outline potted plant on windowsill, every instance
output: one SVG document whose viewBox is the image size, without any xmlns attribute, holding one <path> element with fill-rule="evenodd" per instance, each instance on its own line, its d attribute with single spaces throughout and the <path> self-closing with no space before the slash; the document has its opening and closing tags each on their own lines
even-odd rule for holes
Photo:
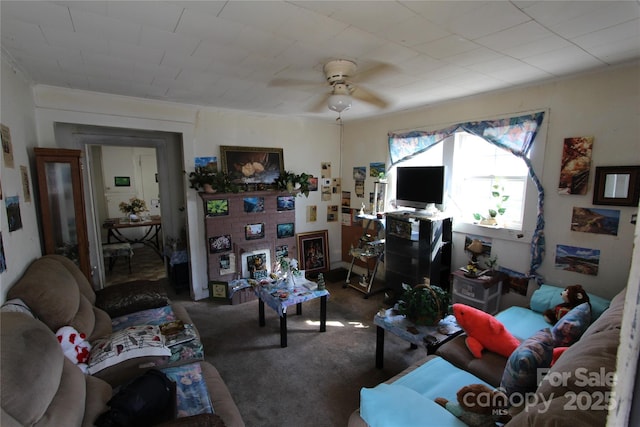
<svg viewBox="0 0 640 427">
<path fill-rule="evenodd" d="M 432 286 L 428 284 L 419 284 L 412 288 L 409 284 L 402 284 L 404 292 L 398 302 L 398 312 L 406 316 L 408 320 L 417 325 L 421 325 L 430 326 L 437 325 L 439 321 L 443 319 L 447 312 L 450 300 L 449 295 L 445 290 L 438 286 Z"/>
<path fill-rule="evenodd" d="M 291 193 L 298 191 L 306 197 L 308 197 L 309 193 L 310 180 L 311 176 L 305 173 L 298 174 L 288 171 L 284 171 L 278 177 L 275 182 L 277 189 L 283 191 L 287 191 Z"/>
<path fill-rule="evenodd" d="M 488 215 L 484 216 L 479 213 L 474 213 L 473 215 L 474 219 L 482 225 L 497 226 L 498 223 L 496 219 L 498 215 L 504 215 L 506 208 L 503 204 L 509 199 L 509 195 L 504 194 L 504 187 L 497 184 L 493 184 L 491 194 L 493 202 L 493 206 L 488 209 Z"/>
</svg>

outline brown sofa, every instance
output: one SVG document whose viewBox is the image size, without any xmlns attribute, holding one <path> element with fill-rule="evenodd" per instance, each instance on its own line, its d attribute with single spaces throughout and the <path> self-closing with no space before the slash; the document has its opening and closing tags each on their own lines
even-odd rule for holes
<svg viewBox="0 0 640 427">
<path fill-rule="evenodd" d="M 22 276 L 7 292 L 8 301 L 18 301 L 24 312 L 2 312 L 1 383 L 2 411 L 0 425 L 48 425 L 69 426 L 92 425 L 98 415 L 106 410 L 106 403 L 112 395 L 112 387 L 123 384 L 152 367 L 167 366 L 155 359 L 133 358 L 100 372 L 101 376 L 86 375 L 66 357 L 54 334 L 61 326 L 72 326 L 80 332 L 85 333 L 89 343 L 112 333 L 112 320 L 106 312 L 95 306 L 96 295 L 88 281 L 71 261 L 62 256 L 46 255 L 33 262 Z M 245 426 L 242 418 L 224 382 L 215 367 L 203 361 L 196 361 L 200 365 L 215 412 L 227 426 Z M 175 317 L 186 323 L 193 324 L 187 312 L 180 304 L 170 304 Z"/>
<path fill-rule="evenodd" d="M 542 380 L 531 396 L 538 400 L 529 403 L 525 410 L 512 411 L 513 417 L 506 426 L 605 425 L 613 375 L 616 370 L 616 356 L 619 343 L 626 288 L 611 300 L 609 307 L 586 329 L 578 341 L 567 349 L 550 369 L 546 378 L 551 378 L 555 381 Z M 482 382 L 495 387 L 499 386 L 508 359 L 485 351 L 481 359 L 474 359 L 464 345 L 463 335 L 440 347 L 436 355 L 428 356 L 387 381 L 384 384 L 415 384 L 417 378 L 423 403 L 432 403 L 436 396 L 455 401 L 455 391 L 463 385 Z M 431 417 L 425 418 L 424 426 L 453 422 L 453 415 L 440 406 L 434 404 L 429 407 Z M 348 423 L 349 427 L 364 427 L 368 425 L 359 413 L 365 404 L 361 399 L 361 408 L 353 412 Z M 445 395 L 443 385 L 451 381 L 449 395 Z M 382 414 L 393 416 L 394 407 Z M 461 377 L 460 384 L 453 383 L 457 377 Z M 586 409 L 585 402 L 591 402 Z M 560 377 L 567 379 L 559 382 Z"/>
</svg>

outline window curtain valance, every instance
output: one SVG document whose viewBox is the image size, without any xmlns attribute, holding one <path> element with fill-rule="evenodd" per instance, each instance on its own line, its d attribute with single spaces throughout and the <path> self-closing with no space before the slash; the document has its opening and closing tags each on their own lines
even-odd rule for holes
<svg viewBox="0 0 640 427">
<path fill-rule="evenodd" d="M 404 133 L 389 132 L 388 139 L 391 166 L 408 159 L 427 150 L 447 138 L 460 131 L 464 131 L 482 138 L 491 143 L 507 150 L 524 161 L 529 169 L 529 174 L 538 191 L 538 210 L 536 226 L 531 243 L 531 262 L 529 276 L 535 276 L 544 256 L 545 247 L 543 210 L 544 204 L 544 190 L 541 183 L 534 170 L 528 155 L 544 116 L 544 111 L 531 114 L 494 120 L 459 123 L 439 130 L 429 132 L 423 131 L 412 131 Z"/>
</svg>

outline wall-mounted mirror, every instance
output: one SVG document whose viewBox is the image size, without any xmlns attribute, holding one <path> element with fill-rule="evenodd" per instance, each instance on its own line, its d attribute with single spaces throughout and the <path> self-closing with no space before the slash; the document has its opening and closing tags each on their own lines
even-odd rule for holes
<svg viewBox="0 0 640 427">
<path fill-rule="evenodd" d="M 598 205 L 637 206 L 640 199 L 640 166 L 614 166 L 612 167 L 596 167 L 595 180 L 593 198 L 593 204 Z"/>
</svg>

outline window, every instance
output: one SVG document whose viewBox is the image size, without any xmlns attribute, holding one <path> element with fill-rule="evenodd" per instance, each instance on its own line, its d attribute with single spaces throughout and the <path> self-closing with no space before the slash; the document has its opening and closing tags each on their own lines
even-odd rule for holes
<svg viewBox="0 0 640 427">
<path fill-rule="evenodd" d="M 465 132 L 457 132 L 455 136 L 454 150 L 450 192 L 454 205 L 453 210 L 458 211 L 457 221 L 469 223 L 475 223 L 474 212 L 484 217 L 489 217 L 489 209 L 497 210 L 498 202 L 505 210 L 503 215 L 498 215 L 496 219 L 501 227 L 509 229 L 521 230 L 523 223 L 524 204 L 528 173 L 528 169 L 524 161 L 509 152 L 490 143 L 481 138 Z M 491 194 L 496 190 L 509 198 L 503 203 Z"/>
<path fill-rule="evenodd" d="M 492 144 L 477 136 L 464 132 L 459 132 L 422 153 L 402 162 L 397 166 L 429 166 L 446 164 L 447 174 L 445 182 L 447 196 L 443 208 L 454 216 L 456 223 L 478 224 L 473 213 L 489 218 L 489 209 L 497 210 L 497 199 L 492 196 L 495 185 L 500 193 L 509 196 L 505 202 L 500 202 L 500 207 L 504 208 L 504 215 L 497 215 L 498 227 L 522 231 L 526 189 L 528 178 L 528 168 L 522 160 L 511 153 Z M 390 194 L 395 194 L 395 167 L 390 171 L 389 182 L 392 186 Z"/>
</svg>

